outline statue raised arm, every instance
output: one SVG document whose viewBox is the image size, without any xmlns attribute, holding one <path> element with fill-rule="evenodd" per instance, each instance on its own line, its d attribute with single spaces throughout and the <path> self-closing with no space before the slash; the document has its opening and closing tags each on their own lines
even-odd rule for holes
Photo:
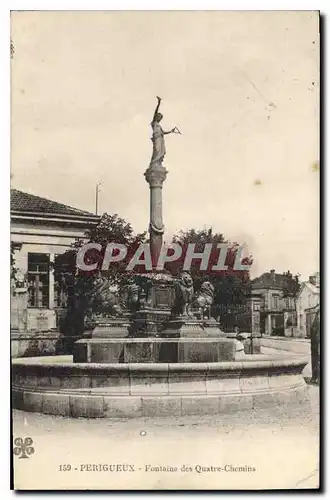
<svg viewBox="0 0 330 500">
<path fill-rule="evenodd" d="M 157 102 L 158 100 L 157 104 L 154 114 L 153 118 L 152 123 L 156 121 L 157 121 L 157 116 L 161 115 L 160 119 L 161 119 L 163 115 L 160 112 L 159 114 L 159 109 L 161 102 L 162 99 L 158 96 L 157 97 Z"/>
</svg>

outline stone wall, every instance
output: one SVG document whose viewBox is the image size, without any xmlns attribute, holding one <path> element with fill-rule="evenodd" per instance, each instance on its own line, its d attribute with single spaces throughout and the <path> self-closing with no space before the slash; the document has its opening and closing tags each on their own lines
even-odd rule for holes
<svg viewBox="0 0 330 500">
<path fill-rule="evenodd" d="M 48 355 L 49 356 L 60 354 L 63 352 L 63 345 L 60 332 L 34 332 L 27 333 L 15 332 L 11 332 L 11 358 L 31 357 Z"/>
</svg>

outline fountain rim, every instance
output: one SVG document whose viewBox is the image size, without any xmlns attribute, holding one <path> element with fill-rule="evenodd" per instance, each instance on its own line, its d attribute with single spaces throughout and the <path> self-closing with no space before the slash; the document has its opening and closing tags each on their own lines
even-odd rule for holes
<svg viewBox="0 0 330 500">
<path fill-rule="evenodd" d="M 269 355 L 256 354 L 252 355 L 245 355 L 246 360 L 241 358 L 233 361 L 212 362 L 178 363 L 74 363 L 73 361 L 63 362 L 50 362 L 57 356 L 49 356 L 33 358 L 14 358 L 12 361 L 12 369 L 19 368 L 46 370 L 53 369 L 57 371 L 65 370 L 87 372 L 100 371 L 100 370 L 108 372 L 114 371 L 118 372 L 137 371 L 162 372 L 167 371 L 179 371 L 186 372 L 207 371 L 232 372 L 246 370 L 255 370 L 270 369 L 276 371 L 277 368 L 286 368 L 297 369 L 308 364 L 308 357 L 300 354 L 293 354 L 289 357 Z M 47 357 L 47 362 L 44 361 Z"/>
<path fill-rule="evenodd" d="M 209 362 L 199 363 L 118 363 L 114 364 L 98 363 L 51 363 L 42 358 L 15 358 L 12 363 L 13 394 L 12 399 L 14 409 L 71 417 L 98 418 L 122 418 L 176 416 L 203 414 L 220 414 L 239 410 L 264 408 L 272 405 L 287 404 L 291 401 L 305 401 L 306 383 L 301 373 L 308 360 L 300 355 L 295 355 L 285 359 L 281 357 L 264 360 Z"/>
</svg>

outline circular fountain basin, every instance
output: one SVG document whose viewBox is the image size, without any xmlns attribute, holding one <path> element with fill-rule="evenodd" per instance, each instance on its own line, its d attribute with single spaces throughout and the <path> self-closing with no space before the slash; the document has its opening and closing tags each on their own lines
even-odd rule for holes
<svg viewBox="0 0 330 500">
<path fill-rule="evenodd" d="M 12 388 L 13 408 L 28 411 L 56 415 L 91 418 L 104 417 L 112 418 L 129 417 L 177 416 L 203 414 L 217 414 L 263 408 L 274 405 L 303 403 L 306 399 L 306 385 L 301 373 L 309 360 L 296 354 L 289 358 L 259 354 L 246 356 L 240 361 L 201 363 L 120 363 L 113 364 L 73 363 L 72 356 L 58 356 L 12 359 Z"/>
</svg>

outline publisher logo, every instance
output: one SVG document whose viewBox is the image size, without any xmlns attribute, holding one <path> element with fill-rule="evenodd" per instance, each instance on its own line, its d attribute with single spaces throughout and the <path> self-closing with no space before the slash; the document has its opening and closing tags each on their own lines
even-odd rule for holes
<svg viewBox="0 0 330 500">
<path fill-rule="evenodd" d="M 14 441 L 15 446 L 13 450 L 13 453 L 21 459 L 31 458 L 30 457 L 30 455 L 34 454 L 35 450 L 33 446 L 33 442 L 32 438 L 28 437 L 24 439 L 20 437 L 16 437 Z"/>
</svg>

